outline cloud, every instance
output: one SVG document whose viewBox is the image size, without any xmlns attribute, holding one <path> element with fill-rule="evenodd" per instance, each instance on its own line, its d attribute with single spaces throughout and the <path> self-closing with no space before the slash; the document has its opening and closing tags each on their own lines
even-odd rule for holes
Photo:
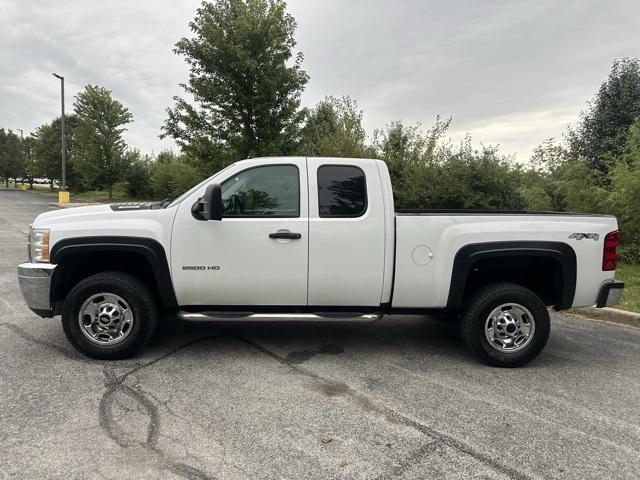
<svg viewBox="0 0 640 480">
<path fill-rule="evenodd" d="M 113 96 L 127 106 L 134 116 L 134 123 L 130 125 L 126 137 L 129 144 L 148 152 L 174 146 L 171 140 L 159 140 L 160 127 L 165 119 L 165 109 L 170 106 L 172 96 L 180 93 L 179 83 L 187 78 L 187 70 L 183 60 L 172 53 L 173 46 L 178 39 L 188 33 L 188 23 L 195 13 L 198 2 L 145 1 L 137 2 L 116 1 L 96 3 L 80 1 L 55 2 L 9 2 L 5 0 L 1 3 L 2 21 L 0 68 L 0 121 L 4 127 L 30 130 L 60 114 L 59 81 L 50 74 L 55 71 L 65 76 L 66 108 L 68 112 L 73 110 L 73 97 L 88 83 L 104 86 L 113 91 Z"/>
<path fill-rule="evenodd" d="M 579 112 L 577 108 L 568 108 L 543 111 L 520 112 L 493 118 L 487 118 L 468 125 L 463 129 L 455 128 L 450 132 L 452 139 L 460 141 L 469 133 L 474 141 L 480 141 L 486 146 L 499 146 L 500 150 L 514 156 L 518 161 L 523 162 L 530 158 L 533 149 L 545 139 L 552 138 L 560 140 L 567 125 L 575 122 Z M 530 142 L 532 138 L 537 139 L 535 144 Z"/>
<path fill-rule="evenodd" d="M 577 115 L 605 78 L 614 58 L 639 55 L 640 39 L 637 30 L 640 3 L 633 1 L 596 2 L 519 1 L 387 2 L 351 1 L 347 3 L 331 0 L 290 4 L 300 24 L 299 42 L 312 78 L 305 98 L 315 102 L 325 94 L 351 94 L 360 101 L 368 129 L 379 128 L 391 120 L 430 124 L 436 116 L 453 116 L 456 137 L 462 131 L 471 131 L 474 140 L 502 145 L 502 150 L 524 160 L 534 146 L 549 136 L 561 137 L 567 122 L 577 120 Z M 527 119 L 537 123 L 527 129 Z"/>
<path fill-rule="evenodd" d="M 605 77 L 614 58 L 639 55 L 640 43 L 636 22 L 640 15 L 639 1 L 504 1 L 481 2 L 462 0 L 447 2 L 411 0 L 400 2 L 377 0 L 290 0 L 288 9 L 298 20 L 298 47 L 305 55 L 304 67 L 312 77 L 302 100 L 313 105 L 325 95 L 352 95 L 365 111 L 365 125 L 370 132 L 393 120 L 429 125 L 437 115 L 454 117 L 452 137 L 469 131 L 477 142 L 501 145 L 501 150 L 525 160 L 533 147 L 549 136 L 560 137 L 567 122 L 572 122 Z M 54 70 L 66 76 L 67 110 L 71 112 L 73 97 L 87 82 L 107 87 L 135 116 L 126 136 L 129 144 L 149 153 L 174 146 L 172 141 L 157 138 L 173 96 L 181 93 L 178 83 L 186 81 L 188 73 L 184 60 L 171 52 L 176 41 L 189 33 L 188 25 L 200 1 L 145 0 L 89 2 L 76 0 L 61 2 L 0 0 L 0 127 L 31 130 L 59 114 L 59 83 L 50 75 Z"/>
</svg>

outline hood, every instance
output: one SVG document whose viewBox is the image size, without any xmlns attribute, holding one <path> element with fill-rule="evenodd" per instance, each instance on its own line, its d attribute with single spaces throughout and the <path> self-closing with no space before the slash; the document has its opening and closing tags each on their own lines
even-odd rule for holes
<svg viewBox="0 0 640 480">
<path fill-rule="evenodd" d="M 126 208 L 121 205 L 98 204 L 90 206 L 59 209 L 41 214 L 33 222 L 33 228 L 44 228 L 50 230 L 50 248 L 59 241 L 66 238 L 113 236 L 138 237 L 153 239 L 164 245 L 169 245 L 173 221 L 178 210 L 177 208 L 162 208 L 157 204 L 150 206 L 134 206 L 130 203 Z"/>
<path fill-rule="evenodd" d="M 157 210 L 164 210 L 159 202 L 130 202 L 128 203 L 106 204 L 102 204 L 80 207 L 73 207 L 63 208 L 41 214 L 33 221 L 33 228 L 46 228 L 61 223 L 65 223 L 102 220 L 110 220 L 128 211 L 127 219 L 139 211 Z"/>
<path fill-rule="evenodd" d="M 78 207 L 74 207 L 62 208 L 48 212 L 43 213 L 37 216 L 33 223 L 33 228 L 47 228 L 47 227 L 60 222 L 65 222 L 70 220 L 77 221 L 87 218 L 93 218 L 99 215 L 103 215 L 110 213 L 114 213 L 110 206 L 111 205 L 99 204 L 101 205 Z"/>
</svg>

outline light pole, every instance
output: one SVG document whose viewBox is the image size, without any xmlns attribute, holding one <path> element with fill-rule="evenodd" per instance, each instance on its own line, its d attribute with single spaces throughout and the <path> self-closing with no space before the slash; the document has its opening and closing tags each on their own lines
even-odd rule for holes
<svg viewBox="0 0 640 480">
<path fill-rule="evenodd" d="M 17 128 L 15 129 L 20 132 L 21 136 L 20 150 L 24 153 L 23 148 L 24 150 L 24 146 L 23 139 L 24 141 L 23 133 L 23 129 Z M 17 178 L 18 177 L 14 178 L 14 187 L 17 188 Z"/>
<path fill-rule="evenodd" d="M 53 76 L 61 80 L 61 85 L 61 148 L 62 170 L 62 191 L 66 191 L 66 176 L 65 153 L 65 113 L 64 90 L 64 77 L 56 73 L 53 73 Z"/>
</svg>

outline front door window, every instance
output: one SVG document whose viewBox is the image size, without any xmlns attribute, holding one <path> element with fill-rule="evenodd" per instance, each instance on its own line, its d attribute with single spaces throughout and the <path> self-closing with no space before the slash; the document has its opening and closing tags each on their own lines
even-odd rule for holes
<svg viewBox="0 0 640 480">
<path fill-rule="evenodd" d="M 295 165 L 271 165 L 247 169 L 228 179 L 221 185 L 224 210 L 223 217 L 257 217 L 290 218 L 300 217 L 300 210 L 299 171 Z"/>
</svg>

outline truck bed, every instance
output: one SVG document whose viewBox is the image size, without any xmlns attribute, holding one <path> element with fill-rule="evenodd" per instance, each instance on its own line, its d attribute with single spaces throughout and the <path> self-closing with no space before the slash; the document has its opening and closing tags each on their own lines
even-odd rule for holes
<svg viewBox="0 0 640 480">
<path fill-rule="evenodd" d="M 395 211 L 396 240 L 394 285 L 392 305 L 399 308 L 417 307 L 446 308 L 452 282 L 453 265 L 457 254 L 463 247 L 476 244 L 515 242 L 556 242 L 565 244 L 572 249 L 580 260 L 577 264 L 575 297 L 572 306 L 586 306 L 595 304 L 597 294 L 602 283 L 611 279 L 613 273 L 602 270 L 603 241 L 606 234 L 617 229 L 617 223 L 614 216 L 568 213 L 519 211 L 465 210 L 409 210 L 401 209 Z M 593 234 L 597 239 L 581 239 L 573 235 L 580 234 Z"/>
</svg>

